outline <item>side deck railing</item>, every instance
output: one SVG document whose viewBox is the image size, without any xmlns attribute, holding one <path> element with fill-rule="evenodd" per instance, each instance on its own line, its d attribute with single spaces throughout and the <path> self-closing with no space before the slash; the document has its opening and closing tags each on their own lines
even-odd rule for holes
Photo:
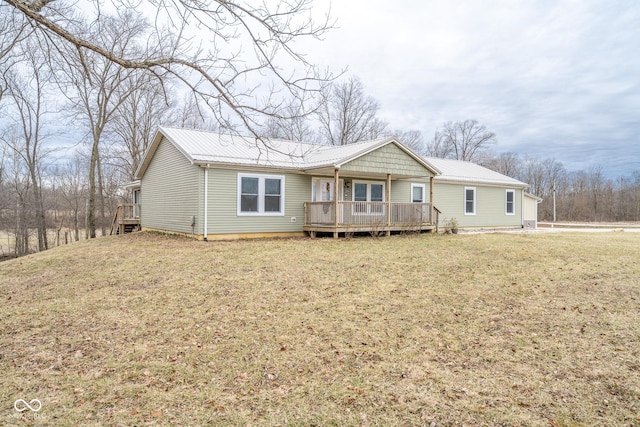
<svg viewBox="0 0 640 427">
<path fill-rule="evenodd" d="M 140 224 L 141 208 L 141 204 L 123 204 L 118 206 L 111 226 L 110 234 L 124 234 L 127 226 L 138 225 Z"/>
<path fill-rule="evenodd" d="M 338 202 L 338 217 L 336 222 L 336 215 L 335 202 L 331 201 L 323 202 L 305 202 L 305 226 L 331 227 L 331 226 L 360 228 L 365 227 L 378 227 L 382 226 L 397 227 L 403 227 L 427 225 L 432 225 L 432 210 L 429 203 L 398 203 L 376 202 L 360 202 L 342 201 Z"/>
</svg>

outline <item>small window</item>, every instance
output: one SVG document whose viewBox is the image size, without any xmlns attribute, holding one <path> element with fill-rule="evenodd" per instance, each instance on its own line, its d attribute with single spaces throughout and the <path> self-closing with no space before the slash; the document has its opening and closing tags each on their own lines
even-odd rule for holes
<svg viewBox="0 0 640 427">
<path fill-rule="evenodd" d="M 425 201 L 425 184 L 411 184 L 411 192 L 412 202 L 415 203 L 424 203 Z"/>
<path fill-rule="evenodd" d="M 249 174 L 238 174 L 238 215 L 284 215 L 284 176 L 264 176 Z"/>
<path fill-rule="evenodd" d="M 515 190 L 506 190 L 506 215 L 515 215 Z"/>
<path fill-rule="evenodd" d="M 475 215 L 476 211 L 476 187 L 465 187 L 464 191 L 465 193 L 465 215 Z"/>
</svg>

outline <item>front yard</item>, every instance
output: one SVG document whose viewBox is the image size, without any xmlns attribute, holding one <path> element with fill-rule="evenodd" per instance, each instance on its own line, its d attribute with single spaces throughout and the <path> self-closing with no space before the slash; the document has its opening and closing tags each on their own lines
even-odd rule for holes
<svg viewBox="0 0 640 427">
<path fill-rule="evenodd" d="M 617 233 L 526 235 L 425 235 L 382 238 L 265 240 L 203 243 L 181 238 L 143 233 L 82 242 L 0 264 L 0 371 L 0 422 L 5 425 L 404 425 L 517 425 L 521 426 L 640 425 L 640 244 L 637 233 Z M 17 399 L 41 401 L 41 410 L 18 412 L 13 406 Z"/>
</svg>

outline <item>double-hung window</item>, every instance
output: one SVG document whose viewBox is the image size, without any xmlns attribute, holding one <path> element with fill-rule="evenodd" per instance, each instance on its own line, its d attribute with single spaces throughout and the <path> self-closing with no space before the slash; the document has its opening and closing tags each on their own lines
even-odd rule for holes
<svg viewBox="0 0 640 427">
<path fill-rule="evenodd" d="M 425 184 L 421 184 L 413 183 L 411 185 L 411 191 L 412 203 L 424 203 L 425 201 Z"/>
<path fill-rule="evenodd" d="M 464 187 L 464 209 L 465 215 L 476 215 L 476 187 Z"/>
<path fill-rule="evenodd" d="M 373 182 L 354 182 L 353 195 L 353 201 L 362 203 L 354 203 L 354 213 L 379 214 L 383 213 L 383 206 L 378 203 L 365 203 L 368 202 L 384 202 L 384 184 Z"/>
<path fill-rule="evenodd" d="M 238 174 L 238 198 L 237 215 L 272 215 L 274 216 L 284 215 L 284 176 L 272 175 Z"/>
<path fill-rule="evenodd" d="M 506 204 L 505 211 L 506 215 L 515 215 L 515 190 L 506 190 Z"/>
</svg>

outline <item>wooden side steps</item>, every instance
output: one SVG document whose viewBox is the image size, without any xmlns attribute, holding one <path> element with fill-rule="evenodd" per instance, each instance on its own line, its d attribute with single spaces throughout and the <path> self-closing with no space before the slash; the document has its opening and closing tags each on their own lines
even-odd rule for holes
<svg viewBox="0 0 640 427">
<path fill-rule="evenodd" d="M 140 204 L 125 204 L 118 206 L 110 229 L 110 235 L 122 235 L 141 230 L 140 219 Z"/>
</svg>

